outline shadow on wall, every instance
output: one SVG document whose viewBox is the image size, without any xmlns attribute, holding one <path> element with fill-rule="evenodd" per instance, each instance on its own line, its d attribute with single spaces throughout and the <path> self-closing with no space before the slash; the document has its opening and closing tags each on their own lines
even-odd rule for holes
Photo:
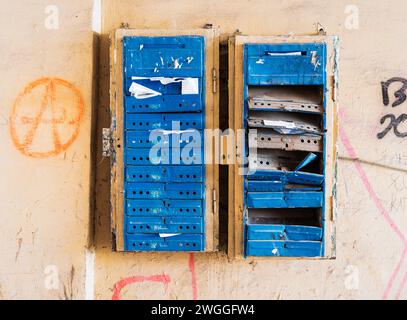
<svg viewBox="0 0 407 320">
<path fill-rule="evenodd" d="M 95 197 L 95 218 L 94 216 L 95 229 L 94 244 L 97 249 L 102 249 L 111 248 L 112 244 L 110 224 L 110 159 L 102 156 L 102 132 L 103 128 L 109 128 L 111 123 L 109 92 L 109 83 L 110 79 L 109 74 L 110 70 L 109 65 L 109 34 L 103 34 L 100 36 L 99 73 L 99 90 L 97 114 L 97 120 L 96 143 L 96 174 Z"/>
</svg>

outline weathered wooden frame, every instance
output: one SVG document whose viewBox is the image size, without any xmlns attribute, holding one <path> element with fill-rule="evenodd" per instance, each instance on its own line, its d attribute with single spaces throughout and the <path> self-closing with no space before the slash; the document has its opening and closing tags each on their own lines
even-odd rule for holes
<svg viewBox="0 0 407 320">
<path fill-rule="evenodd" d="M 336 218 L 336 176 L 338 119 L 337 114 L 337 94 L 338 80 L 337 76 L 338 66 L 338 38 L 334 36 L 247 36 L 237 35 L 229 38 L 229 127 L 235 131 L 243 128 L 243 95 L 244 81 L 243 77 L 244 53 L 244 44 L 251 43 L 326 43 L 327 49 L 327 62 L 326 123 L 327 130 L 326 141 L 326 160 L 325 221 L 325 252 L 322 258 L 335 258 L 336 254 L 335 244 L 336 240 L 335 222 Z M 244 215 L 243 194 L 243 176 L 238 174 L 239 166 L 236 160 L 239 156 L 240 146 L 238 140 L 237 153 L 228 151 L 229 164 L 229 193 L 228 256 L 232 258 L 240 258 L 244 257 L 243 219 Z M 299 258 L 273 257 L 273 259 L 297 259 Z M 256 257 L 256 259 L 269 259 L 269 257 Z M 304 259 L 322 259 L 320 258 L 300 258 Z"/>
<path fill-rule="evenodd" d="M 122 41 L 124 36 L 167 36 L 190 35 L 199 35 L 205 37 L 205 63 L 206 89 L 205 101 L 206 129 L 215 129 L 219 127 L 219 83 L 216 78 L 219 73 L 219 33 L 217 29 L 168 30 L 132 29 L 117 29 L 110 34 L 110 109 L 112 118 L 111 129 L 112 141 L 111 170 L 111 226 L 113 246 L 114 251 L 124 251 L 124 201 L 123 192 L 124 188 L 123 163 L 123 88 L 123 80 Z M 217 251 L 219 244 L 219 219 L 218 206 L 216 202 L 219 197 L 219 169 L 213 158 L 211 164 L 206 164 L 205 244 L 205 252 Z M 215 155 L 214 144 L 205 146 L 205 148 L 211 148 L 211 155 Z"/>
</svg>

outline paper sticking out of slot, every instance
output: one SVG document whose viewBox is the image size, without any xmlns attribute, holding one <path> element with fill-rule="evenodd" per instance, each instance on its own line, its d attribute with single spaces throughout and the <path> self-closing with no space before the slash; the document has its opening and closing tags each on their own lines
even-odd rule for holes
<svg viewBox="0 0 407 320">
<path fill-rule="evenodd" d="M 275 128 L 277 129 L 273 129 L 275 130 L 279 133 L 284 135 L 288 135 L 293 134 L 302 133 L 302 131 L 293 131 L 293 129 L 279 128 Z"/>
<path fill-rule="evenodd" d="M 182 130 L 165 130 L 155 129 L 155 130 L 163 135 L 181 134 L 188 133 L 197 133 L 198 131 L 194 129 Z"/>
<path fill-rule="evenodd" d="M 263 120 L 263 123 L 265 127 L 269 127 L 281 134 L 290 135 L 294 135 L 304 133 L 304 129 L 300 127 L 297 126 L 294 122 L 277 120 L 276 121 L 272 120 Z"/>
<path fill-rule="evenodd" d="M 173 234 L 161 233 L 159 234 L 160 238 L 165 238 L 172 237 L 180 235 L 181 234 Z"/>
<path fill-rule="evenodd" d="M 292 113 L 272 112 L 263 112 L 257 111 L 250 115 L 248 119 L 248 123 L 249 127 L 254 128 L 265 128 L 272 129 L 281 134 L 291 135 L 306 134 L 323 135 L 320 129 L 316 120 L 306 117 L 301 116 L 297 114 Z"/>
<path fill-rule="evenodd" d="M 130 87 L 129 90 L 130 94 L 137 99 L 145 99 L 150 98 L 161 95 L 161 93 L 144 86 L 137 83 L 133 82 Z"/>
<path fill-rule="evenodd" d="M 185 78 L 182 82 L 182 95 L 193 94 L 199 94 L 199 89 L 198 78 Z"/>
<path fill-rule="evenodd" d="M 144 77 L 134 76 L 130 79 L 135 80 L 142 80 L 159 81 L 161 84 L 166 85 L 172 83 L 180 82 L 184 79 L 183 78 L 165 77 Z"/>
<path fill-rule="evenodd" d="M 303 55 L 303 52 L 301 51 L 293 51 L 289 52 L 267 52 L 267 55 L 272 56 L 299 56 Z"/>
<path fill-rule="evenodd" d="M 199 94 L 199 83 L 198 78 L 184 78 L 162 77 L 142 77 L 134 76 L 130 79 L 137 81 L 135 80 L 143 80 L 158 81 L 163 85 L 168 85 L 168 84 L 181 82 L 181 94 L 184 95 L 195 94 Z M 132 85 L 132 87 L 134 83 L 133 81 Z"/>
<path fill-rule="evenodd" d="M 265 126 L 276 127 L 281 127 L 287 129 L 295 129 L 296 127 L 294 122 L 289 121 L 285 121 L 277 120 L 278 121 L 272 120 L 263 120 Z"/>
</svg>

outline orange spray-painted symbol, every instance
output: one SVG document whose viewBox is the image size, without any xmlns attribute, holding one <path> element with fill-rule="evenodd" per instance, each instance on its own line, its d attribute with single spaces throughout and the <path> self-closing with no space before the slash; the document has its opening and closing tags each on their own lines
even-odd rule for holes
<svg viewBox="0 0 407 320">
<path fill-rule="evenodd" d="M 16 97 L 10 117 L 10 133 L 13 141 L 18 150 L 27 156 L 38 158 L 54 156 L 66 150 L 74 141 L 77 137 L 79 133 L 80 122 L 84 113 L 84 102 L 80 91 L 70 83 L 64 80 L 56 78 L 41 78 L 27 85 L 23 91 Z"/>
</svg>

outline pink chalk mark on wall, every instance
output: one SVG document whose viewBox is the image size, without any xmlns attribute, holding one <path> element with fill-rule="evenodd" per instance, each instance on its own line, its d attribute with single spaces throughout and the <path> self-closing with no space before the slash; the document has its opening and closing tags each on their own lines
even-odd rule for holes
<svg viewBox="0 0 407 320">
<path fill-rule="evenodd" d="M 136 283 L 149 281 L 147 282 L 160 282 L 164 284 L 165 291 L 167 291 L 169 283 L 171 282 L 171 277 L 165 274 L 160 275 L 142 276 L 135 276 L 129 277 L 122 279 L 115 284 L 113 290 L 112 300 L 120 300 L 120 296 L 123 289 L 127 286 Z M 188 265 L 191 276 L 191 280 L 192 294 L 193 300 L 197 301 L 198 293 L 196 280 L 195 263 L 195 258 L 193 253 L 190 253 L 189 256 Z"/>
<path fill-rule="evenodd" d="M 382 299 L 387 299 L 389 295 L 390 291 L 394 285 L 395 280 L 398 274 L 405 259 L 407 252 L 407 240 L 405 236 L 391 217 L 389 212 L 385 209 L 382 203 L 373 188 L 361 163 L 347 135 L 342 125 L 339 125 L 339 135 L 342 142 L 348 154 L 353 161 L 360 178 L 362 181 L 365 188 L 368 192 L 375 205 L 381 214 L 392 229 L 397 235 L 404 244 L 404 249 L 401 255 L 400 260 L 396 266 L 390 278 L 382 296 Z M 407 272 L 404 276 L 396 294 L 396 299 L 399 299 L 402 291 L 407 281 Z M 342 120 L 346 120 L 347 117 L 342 109 L 340 109 L 339 115 Z"/>
<path fill-rule="evenodd" d="M 198 296 L 197 286 L 196 279 L 195 264 L 195 260 L 194 253 L 190 253 L 189 258 L 189 270 L 191 274 L 191 285 L 192 289 L 193 299 L 194 300 L 196 301 Z"/>
<path fill-rule="evenodd" d="M 144 282 L 148 281 L 149 282 L 160 282 L 164 284 L 164 289 L 166 292 L 168 288 L 168 284 L 172 281 L 168 275 L 162 274 L 162 275 L 140 276 L 135 276 L 129 277 L 122 279 L 115 284 L 114 287 L 113 291 L 112 300 L 120 300 L 120 295 L 122 290 L 127 286 L 134 283 Z"/>
<path fill-rule="evenodd" d="M 399 300 L 404 287 L 405 287 L 406 281 L 407 283 L 407 271 L 404 275 L 404 276 L 400 285 L 396 294 L 395 300 Z"/>
</svg>

